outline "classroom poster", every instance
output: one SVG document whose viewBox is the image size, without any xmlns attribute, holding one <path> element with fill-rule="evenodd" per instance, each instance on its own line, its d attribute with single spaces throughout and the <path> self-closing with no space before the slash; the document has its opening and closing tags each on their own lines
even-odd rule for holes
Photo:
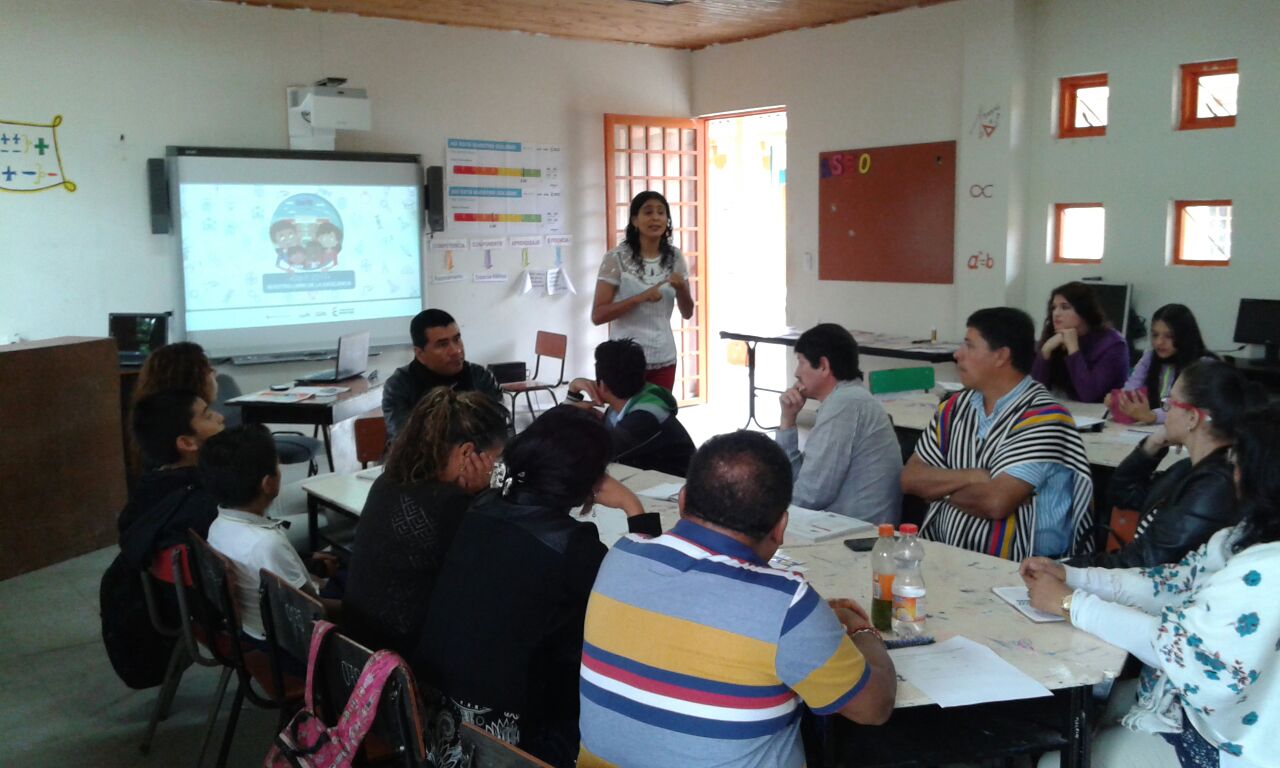
<svg viewBox="0 0 1280 768">
<path fill-rule="evenodd" d="M 0 191 L 21 192 L 35 192 L 61 187 L 72 193 L 76 190 L 76 184 L 65 177 L 57 141 L 56 130 L 62 121 L 62 115 L 57 115 L 47 124 L 0 120 Z"/>
<path fill-rule="evenodd" d="M 449 237 L 468 236 L 551 235 L 563 233 L 564 224 L 561 147 L 552 145 L 526 144 L 518 142 L 449 138 L 447 144 L 446 162 L 445 231 Z"/>
</svg>

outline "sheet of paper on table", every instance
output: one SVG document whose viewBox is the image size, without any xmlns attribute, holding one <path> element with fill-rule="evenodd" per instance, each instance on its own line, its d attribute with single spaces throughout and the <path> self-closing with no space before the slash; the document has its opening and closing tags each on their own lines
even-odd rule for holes
<svg viewBox="0 0 1280 768">
<path fill-rule="evenodd" d="M 1044 686 L 1001 658 L 992 649 L 961 636 L 955 636 L 945 641 L 931 645 L 903 648 L 890 651 L 897 673 L 942 707 L 964 706 L 979 703 L 1051 696 L 1051 692 Z"/>
<path fill-rule="evenodd" d="M 1033 622 L 1040 623 L 1060 622 L 1065 621 L 1064 617 L 1041 611 L 1032 607 L 1027 586 L 1004 586 L 991 588 L 994 593 L 1008 603 Z"/>
<path fill-rule="evenodd" d="M 360 479 L 365 480 L 372 481 L 378 478 L 384 472 L 384 466 L 378 465 L 379 466 L 370 467 L 356 472 L 355 476 Z"/>
<path fill-rule="evenodd" d="M 1077 431 L 1086 431 L 1095 429 L 1105 425 L 1105 419 L 1097 417 L 1082 415 L 1073 415 Z"/>
<path fill-rule="evenodd" d="M 240 396 L 226 401 L 228 404 L 261 402 L 268 403 L 296 403 L 315 397 L 311 392 L 303 392 L 292 389 L 285 391 L 264 390 Z"/>
<path fill-rule="evenodd" d="M 617 463 L 612 463 L 607 466 L 607 471 L 609 475 L 620 482 L 622 482 L 639 473 L 643 470 L 630 466 Z"/>
<path fill-rule="evenodd" d="M 599 531 L 600 541 L 610 548 L 621 538 L 629 533 L 629 527 L 627 522 L 626 513 L 621 509 L 595 504 L 585 517 L 581 515 L 582 507 L 576 507 L 571 510 L 572 520 L 594 523 Z"/>
<path fill-rule="evenodd" d="M 874 534 L 877 528 L 866 521 L 829 512 L 808 509 L 794 505 L 788 506 L 789 518 L 784 540 L 789 544 L 811 544 L 824 542 L 839 537 L 863 534 Z"/>
<path fill-rule="evenodd" d="M 659 484 L 636 492 L 638 495 L 660 500 L 672 501 L 676 501 L 679 493 L 684 484 L 683 482 L 669 482 Z"/>
<path fill-rule="evenodd" d="M 307 393 L 319 397 L 331 397 L 346 392 L 350 391 L 350 387 L 332 386 L 295 386 L 287 391 L 292 392 Z"/>
</svg>

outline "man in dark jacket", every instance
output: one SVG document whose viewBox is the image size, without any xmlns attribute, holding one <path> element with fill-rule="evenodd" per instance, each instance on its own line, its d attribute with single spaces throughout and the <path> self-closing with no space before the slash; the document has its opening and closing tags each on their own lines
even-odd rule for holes
<svg viewBox="0 0 1280 768">
<path fill-rule="evenodd" d="M 148 569 L 157 553 L 173 545 L 186 542 L 188 528 L 204 536 L 217 514 L 217 502 L 203 490 L 195 471 L 201 445 L 223 428 L 223 417 L 192 392 L 163 391 L 140 400 L 134 407 L 132 430 L 148 469 L 136 481 L 132 493 L 118 520 L 121 552 L 103 575 L 100 587 L 100 606 L 104 644 L 114 669 L 126 684 L 137 689 L 161 684 L 174 640 L 155 632 L 149 619 L 138 573 Z M 176 601 L 169 590 L 157 592 L 161 615 L 172 624 L 176 616 Z"/>
<path fill-rule="evenodd" d="M 453 317 L 440 309 L 427 309 L 415 316 L 410 325 L 410 335 L 415 359 L 394 372 L 387 380 L 383 388 L 382 411 L 386 422 L 388 444 L 393 440 L 420 399 L 433 388 L 443 386 L 459 391 L 478 391 L 487 395 L 502 407 L 503 401 L 497 381 L 487 368 L 465 361 L 465 351 L 460 331 Z"/>
<path fill-rule="evenodd" d="M 568 399 L 583 408 L 592 409 L 598 405 L 607 406 L 602 417 L 612 439 L 612 461 L 642 469 L 653 469 L 684 478 L 695 450 L 692 439 L 676 417 L 678 406 L 671 392 L 665 388 L 645 382 L 646 359 L 642 348 L 630 339 L 604 341 L 595 349 L 596 381 L 578 378 L 570 382 Z"/>
</svg>

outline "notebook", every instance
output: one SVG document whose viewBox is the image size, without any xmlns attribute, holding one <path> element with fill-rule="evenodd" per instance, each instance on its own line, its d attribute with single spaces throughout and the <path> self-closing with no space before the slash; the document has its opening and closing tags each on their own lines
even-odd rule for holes
<svg viewBox="0 0 1280 768">
<path fill-rule="evenodd" d="M 364 373 L 367 368 L 370 336 L 370 331 L 341 336 L 338 341 L 338 350 L 334 368 L 320 371 L 296 379 L 296 381 L 313 383 L 322 382 L 336 382 L 356 377 Z"/>
</svg>

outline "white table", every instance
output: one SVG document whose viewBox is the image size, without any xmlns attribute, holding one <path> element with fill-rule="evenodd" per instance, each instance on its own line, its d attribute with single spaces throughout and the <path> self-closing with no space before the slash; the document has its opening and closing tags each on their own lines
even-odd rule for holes
<svg viewBox="0 0 1280 768">
<path fill-rule="evenodd" d="M 1090 465 L 1113 468 L 1120 464 L 1150 431 L 1130 427 L 1108 420 L 1101 431 L 1081 433 Z M 938 395 L 932 392 L 911 392 L 879 397 L 895 427 L 920 431 L 925 429 L 936 411 L 939 401 Z M 1101 404 L 1084 403 L 1065 401 L 1064 405 L 1076 416 L 1100 418 L 1105 410 Z M 1161 463 L 1160 469 L 1166 469 L 1183 456 L 1171 451 Z"/>
<path fill-rule="evenodd" d="M 1065 623 L 1034 624 L 992 593 L 991 587 L 1022 584 L 1014 562 L 927 541 L 924 573 L 928 590 L 928 632 L 940 641 L 959 634 L 992 649 L 996 654 L 1049 689 L 1072 691 L 1068 740 L 1071 747 L 1063 752 L 1063 765 L 1087 766 L 1088 734 L 1084 703 L 1090 686 L 1118 676 L 1127 653 Z M 839 538 L 822 544 L 783 544 L 789 555 L 802 563 L 806 578 L 823 597 L 849 597 L 869 606 L 871 582 L 869 553 L 852 553 Z M 307 496 L 313 546 L 319 543 L 315 517 L 321 505 L 358 519 L 373 481 L 348 474 L 321 476 L 302 484 Z M 636 493 L 663 483 L 681 482 L 679 478 L 655 471 L 640 471 L 619 465 L 610 465 L 610 472 Z M 584 518 L 598 525 L 604 544 L 611 547 L 627 530 L 625 517 L 619 509 L 598 509 Z M 930 705 L 932 701 L 911 684 L 899 678 L 895 710 Z M 646 510 L 659 513 L 665 531 L 679 520 L 676 502 L 639 496 Z"/>
</svg>

